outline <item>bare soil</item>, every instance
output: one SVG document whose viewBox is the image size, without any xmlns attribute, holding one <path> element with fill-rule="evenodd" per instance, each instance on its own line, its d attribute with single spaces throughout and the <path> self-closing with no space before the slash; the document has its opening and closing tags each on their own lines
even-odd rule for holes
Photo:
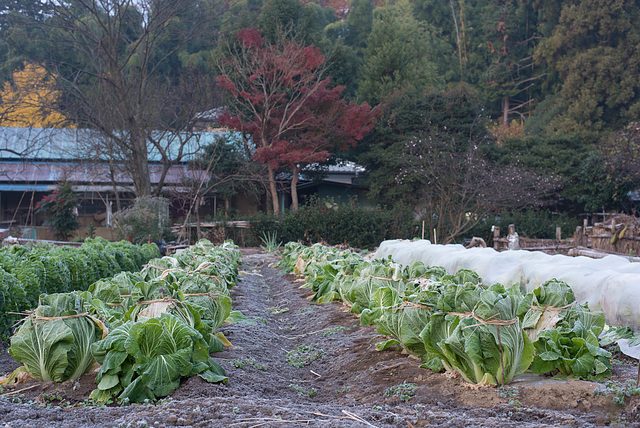
<svg viewBox="0 0 640 428">
<path fill-rule="evenodd" d="M 505 389 L 471 387 L 460 379 L 419 367 L 421 362 L 395 349 L 377 353 L 374 344 L 387 338 L 378 334 L 373 326 L 359 326 L 359 319 L 338 303 L 316 305 L 309 300 L 310 292 L 293 275 L 284 275 L 273 265 L 278 259 L 254 250 L 245 250 L 241 279 L 233 290 L 234 306 L 252 320 L 221 328 L 234 347 L 212 356 L 228 371 L 229 383 L 212 385 L 197 377 L 188 379 L 168 398 L 153 404 L 99 407 L 86 399 L 95 387 L 95 370 L 76 381 L 59 384 L 28 381 L 4 389 L 0 394 L 0 427 L 54 426 L 67 427 L 100 427 L 104 426 L 151 427 L 191 426 L 206 427 L 418 427 L 435 425 L 451 427 L 612 426 L 640 426 L 640 396 L 626 397 L 626 406 L 613 405 L 612 396 L 594 395 L 594 390 L 604 384 L 524 374 Z M 635 379 L 637 367 L 632 360 L 616 354 L 613 381 L 624 383 L 628 379 Z M 17 365 L 7 351 L 7 344 L 0 344 L 0 374 L 12 371 Z M 404 382 L 416 385 L 415 394 L 402 397 L 395 393 Z M 288 361 L 300 347 L 314 352 L 307 360 Z"/>
</svg>

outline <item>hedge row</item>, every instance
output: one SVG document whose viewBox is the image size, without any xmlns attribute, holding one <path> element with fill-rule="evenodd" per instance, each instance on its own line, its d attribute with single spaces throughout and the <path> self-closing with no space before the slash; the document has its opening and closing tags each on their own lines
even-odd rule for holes
<svg viewBox="0 0 640 428">
<path fill-rule="evenodd" d="M 271 215 L 260 215 L 250 219 L 251 227 L 246 238 L 245 245 L 250 246 L 259 246 L 264 236 L 275 233 L 278 241 L 287 242 L 293 241 L 309 244 L 320 242 L 324 242 L 330 245 L 346 244 L 352 247 L 364 249 L 374 249 L 385 239 L 409 239 L 419 235 L 419 223 L 413 220 L 412 212 L 353 206 L 349 207 L 337 207 L 319 204 L 301 207 L 297 212 L 287 212 L 282 218 Z M 229 237 L 233 232 L 227 229 L 225 238 Z"/>
</svg>

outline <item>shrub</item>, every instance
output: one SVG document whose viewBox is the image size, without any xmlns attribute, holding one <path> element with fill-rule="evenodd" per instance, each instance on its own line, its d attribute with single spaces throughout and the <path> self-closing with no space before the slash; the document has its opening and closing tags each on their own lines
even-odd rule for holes
<svg viewBox="0 0 640 428">
<path fill-rule="evenodd" d="M 461 239 L 476 236 L 484 238 L 488 243 L 488 239 L 492 236 L 491 227 L 495 225 L 500 227 L 503 234 L 507 233 L 509 224 L 515 224 L 517 234 L 524 237 L 540 239 L 554 239 L 557 226 L 562 227 L 564 237 L 576 230 L 575 227 L 581 224 L 581 220 L 566 213 L 553 213 L 543 210 L 542 211 L 529 209 L 525 211 L 513 213 L 504 213 L 483 219 L 478 225 L 459 238 Z"/>
<path fill-rule="evenodd" d="M 170 233 L 169 228 L 170 224 L 169 213 L 169 201 L 164 198 L 148 196 L 137 198 L 132 206 L 115 214 L 115 221 L 120 238 L 131 242 L 135 244 L 139 244 L 161 239 L 169 236 Z"/>
<path fill-rule="evenodd" d="M 323 241 L 330 245 L 343 244 L 358 248 L 372 249 L 380 244 L 383 240 L 400 238 L 405 239 L 414 237 L 418 232 L 418 224 L 412 218 L 411 211 L 392 210 L 355 206 L 338 206 L 321 202 L 304 205 L 296 212 L 287 212 L 283 218 L 278 218 L 264 214 L 251 219 L 251 229 L 247 241 L 247 245 L 259 245 L 260 237 L 266 234 L 277 233 L 277 240 L 283 242 L 298 241 L 308 244 Z"/>
<path fill-rule="evenodd" d="M 46 217 L 45 224 L 53 229 L 56 239 L 63 240 L 67 240 L 75 230 L 79 227 L 77 207 L 77 198 L 72 189 L 71 183 L 65 182 L 58 185 L 58 189 L 54 190 L 50 195 L 46 195 L 35 205 L 35 213 L 43 213 Z"/>
</svg>

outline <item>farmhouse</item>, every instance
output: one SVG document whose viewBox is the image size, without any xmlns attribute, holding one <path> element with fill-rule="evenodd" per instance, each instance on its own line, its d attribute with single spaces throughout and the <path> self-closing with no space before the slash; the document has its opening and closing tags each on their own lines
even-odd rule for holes
<svg viewBox="0 0 640 428">
<path fill-rule="evenodd" d="M 80 223 L 85 226 L 91 223 L 98 228 L 111 226 L 111 214 L 131 204 L 135 197 L 133 190 L 133 180 L 127 174 L 116 172 L 109 167 L 110 159 L 105 154 L 95 153 L 93 141 L 101 137 L 95 132 L 83 129 L 28 128 L 0 127 L 0 229 L 16 228 L 11 232 L 30 239 L 50 239 L 49 231 L 41 227 L 45 218 L 35 213 L 35 205 L 46 195 L 52 192 L 61 181 L 73 182 L 73 189 L 79 196 L 78 214 Z M 194 169 L 191 164 L 204 149 L 229 133 L 219 130 L 195 132 L 187 144 L 187 152 L 192 153 L 170 167 L 165 177 L 162 195 L 172 200 L 172 217 L 177 218 L 186 215 L 193 190 L 191 183 L 198 182 L 205 173 L 202 169 Z M 344 162 L 325 169 L 321 179 L 313 180 L 311 176 L 302 179 L 299 187 L 302 200 L 314 194 L 322 198 L 329 198 L 338 203 L 347 203 L 356 200 L 361 204 L 366 204 L 366 187 L 359 183 L 365 169 L 352 163 Z M 212 194 L 204 197 L 199 207 L 201 216 L 214 215 L 223 210 L 231 210 L 241 215 L 263 210 L 267 205 L 265 194 L 252 195 L 241 192 L 226 198 Z M 161 178 L 162 168 L 160 153 L 152 150 L 149 155 L 151 185 L 156 186 Z M 288 177 L 281 176 L 280 197 L 284 207 L 290 204 Z M 109 237 L 108 230 L 98 230 L 101 235 Z"/>
<path fill-rule="evenodd" d="M 122 209 L 130 204 L 134 197 L 131 178 L 127 174 L 117 173 L 110 169 L 107 156 L 92 152 L 91 147 L 98 134 L 89 130 L 73 129 L 0 127 L 0 227 L 5 228 L 20 226 L 23 233 L 35 238 L 36 228 L 45 220 L 34 213 L 35 204 L 45 195 L 53 191 L 61 180 L 71 182 L 79 196 L 79 221 L 85 225 L 92 221 L 97 225 L 109 226 L 111 214 L 115 211 L 118 201 Z M 170 198 L 185 192 L 187 183 L 198 178 L 202 171 L 194 170 L 188 166 L 196 155 L 190 155 L 170 168 L 164 179 L 163 195 Z M 222 133 L 202 132 L 195 134 L 187 144 L 189 153 L 198 153 L 201 148 L 213 143 Z M 160 181 L 162 169 L 159 152 L 149 151 L 150 175 L 152 186 Z"/>
</svg>

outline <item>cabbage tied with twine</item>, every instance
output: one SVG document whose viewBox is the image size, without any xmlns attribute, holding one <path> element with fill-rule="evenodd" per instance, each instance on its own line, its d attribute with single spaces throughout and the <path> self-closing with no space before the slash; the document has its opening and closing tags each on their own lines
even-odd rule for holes
<svg viewBox="0 0 640 428">
<path fill-rule="evenodd" d="M 92 394 L 92 398 L 107 401 L 116 398 L 123 402 L 136 402 L 165 396 L 177 388 L 183 377 L 198 375 L 210 382 L 227 381 L 224 370 L 209 357 L 210 353 L 220 351 L 231 344 L 216 330 L 223 324 L 247 319 L 236 311 L 232 313 L 229 289 L 237 278 L 240 253 L 236 246 L 229 242 L 218 248 L 204 239 L 177 258 L 166 257 L 153 260 L 138 273 L 125 273 L 95 282 L 87 291 L 42 296 L 38 308 L 27 315 L 18 331 L 12 338 L 10 352 L 18 362 L 23 364 L 6 382 L 11 382 L 19 372 L 26 370 L 39 380 L 61 382 L 77 378 L 85 373 L 95 359 L 102 365 L 97 377 L 98 387 Z"/>
<path fill-rule="evenodd" d="M 85 373 L 93 362 L 91 351 L 92 344 L 106 337 L 107 329 L 102 321 L 85 311 L 85 301 L 91 299 L 91 294 L 86 292 L 74 292 L 70 293 L 43 295 L 37 308 L 24 319 L 18 331 L 11 339 L 11 347 L 9 352 L 17 362 L 23 364 L 27 371 L 37 379 L 43 381 L 61 382 L 78 378 Z"/>
<path fill-rule="evenodd" d="M 312 298 L 319 303 L 340 300 L 359 316 L 362 325 L 376 324 L 379 333 L 393 337 L 375 346 L 379 351 L 397 345 L 426 362 L 423 366 L 436 371 L 457 371 L 467 382 L 483 385 L 506 385 L 528 368 L 537 373 L 559 374 L 576 378 L 601 379 L 611 375 L 611 355 L 599 346 L 598 339 L 604 327 L 604 314 L 600 311 L 591 311 L 584 305 L 578 305 L 571 289 L 566 283 L 553 279 L 528 292 L 521 292 L 519 283 L 506 287 L 500 284 L 484 285 L 478 274 L 468 269 L 449 274 L 441 267 L 431 267 L 415 261 L 402 268 L 389 258 L 368 261 L 335 248 L 318 246 L 306 247 L 290 242 L 285 247 L 282 264 L 285 270 L 306 275 L 305 286 L 317 292 Z M 615 332 L 613 336 L 630 332 Z"/>
</svg>

